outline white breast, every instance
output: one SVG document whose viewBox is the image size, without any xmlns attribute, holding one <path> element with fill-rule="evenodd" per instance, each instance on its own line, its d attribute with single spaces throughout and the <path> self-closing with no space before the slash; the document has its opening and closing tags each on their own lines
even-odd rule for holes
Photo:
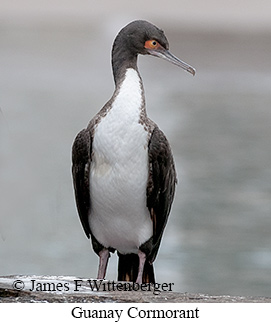
<svg viewBox="0 0 271 323">
<path fill-rule="evenodd" d="M 137 253 L 138 247 L 152 236 L 152 223 L 146 204 L 146 190 L 148 175 L 148 134 L 139 122 L 142 100 L 142 92 L 140 80 L 137 72 L 133 69 L 128 69 L 121 87 L 112 107 L 106 116 L 102 118 L 95 131 L 93 143 L 93 156 L 90 175 L 91 211 L 89 220 L 92 232 L 98 241 L 106 247 L 112 247 L 123 253 Z"/>
</svg>

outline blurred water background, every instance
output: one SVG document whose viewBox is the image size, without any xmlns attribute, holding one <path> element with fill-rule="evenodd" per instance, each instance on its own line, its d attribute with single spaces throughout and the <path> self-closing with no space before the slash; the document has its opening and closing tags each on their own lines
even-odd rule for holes
<svg viewBox="0 0 271 323">
<path fill-rule="evenodd" d="M 158 282 L 174 282 L 174 291 L 218 294 L 271 296 L 271 64 L 271 1 L 185 1 L 169 0 L 165 3 L 154 1 L 84 1 L 62 0 L 48 1 L 20 0 L 0 2 L 0 266 L 0 274 L 74 275 L 82 277 L 96 278 L 98 260 L 82 230 L 75 206 L 71 176 L 71 146 L 76 133 L 81 130 L 110 97 L 114 89 L 110 60 L 111 45 L 116 34 L 127 23 L 135 19 L 147 19 L 166 31 L 172 53 L 198 69 L 195 77 L 164 61 L 149 57 L 139 57 L 139 67 L 145 86 L 148 114 L 166 134 L 174 152 L 179 182 L 175 200 L 159 254 L 155 264 Z M 116 279 L 116 255 L 110 258 L 107 279 Z"/>
</svg>

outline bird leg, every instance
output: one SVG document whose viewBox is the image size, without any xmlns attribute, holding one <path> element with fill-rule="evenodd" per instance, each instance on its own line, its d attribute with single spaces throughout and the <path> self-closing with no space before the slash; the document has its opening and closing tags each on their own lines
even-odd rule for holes
<svg viewBox="0 0 271 323">
<path fill-rule="evenodd" d="M 105 277 L 108 261 L 108 260 L 110 256 L 109 250 L 104 248 L 104 249 L 101 250 L 98 255 L 99 255 L 99 262 L 98 275 L 97 279 L 104 279 Z"/>
<path fill-rule="evenodd" d="M 136 281 L 136 283 L 141 284 L 142 284 L 142 279 L 144 268 L 145 263 L 146 259 L 146 254 L 140 250 L 138 252 L 139 262 L 138 275 Z"/>
</svg>

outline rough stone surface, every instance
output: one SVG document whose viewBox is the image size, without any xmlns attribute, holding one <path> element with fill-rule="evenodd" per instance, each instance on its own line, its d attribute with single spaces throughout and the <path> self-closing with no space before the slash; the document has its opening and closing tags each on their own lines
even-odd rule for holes
<svg viewBox="0 0 271 323">
<path fill-rule="evenodd" d="M 0 303 L 28 303 L 37 302 L 60 303 L 64 302 L 71 303 L 126 303 L 130 302 L 137 303 L 163 303 L 167 302 L 172 303 L 245 303 L 267 303 L 271 302 L 271 297 L 253 297 L 231 296 L 226 295 L 218 296 L 213 296 L 201 294 L 178 293 L 167 291 L 158 292 L 154 290 L 153 286 L 146 291 L 124 290 L 118 292 L 116 282 L 115 283 L 115 288 L 113 288 L 112 282 L 104 281 L 99 290 L 92 290 L 89 285 L 88 279 L 75 277 L 61 276 L 0 276 Z M 121 282 L 119 286 L 123 286 L 128 283 Z M 76 280 L 80 281 L 76 287 Z M 94 279 L 91 279 L 93 284 Z"/>
</svg>

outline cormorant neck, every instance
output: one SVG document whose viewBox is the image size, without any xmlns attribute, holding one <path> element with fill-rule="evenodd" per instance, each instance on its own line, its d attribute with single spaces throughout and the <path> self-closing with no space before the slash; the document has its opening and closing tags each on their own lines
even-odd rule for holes
<svg viewBox="0 0 271 323">
<path fill-rule="evenodd" d="M 112 52 L 112 65 L 113 73 L 115 84 L 115 91 L 114 98 L 121 92 L 119 92 L 126 81 L 125 86 L 129 85 L 129 93 L 140 91 L 140 101 L 137 107 L 141 109 L 141 117 L 146 118 L 145 99 L 144 90 L 141 77 L 138 70 L 137 63 L 138 52 L 134 48 L 133 46 L 129 46 L 129 39 L 120 32 L 116 38 L 113 45 Z M 131 72 L 132 69 L 135 73 Z M 135 97 L 135 94 L 132 95 Z"/>
<path fill-rule="evenodd" d="M 114 79 L 116 87 L 121 83 L 125 74 L 127 69 L 129 68 L 133 68 L 134 69 L 138 72 L 137 63 L 137 53 L 134 52 L 129 49 L 124 42 L 122 37 L 117 37 L 113 45 L 112 52 L 112 66 Z"/>
</svg>

